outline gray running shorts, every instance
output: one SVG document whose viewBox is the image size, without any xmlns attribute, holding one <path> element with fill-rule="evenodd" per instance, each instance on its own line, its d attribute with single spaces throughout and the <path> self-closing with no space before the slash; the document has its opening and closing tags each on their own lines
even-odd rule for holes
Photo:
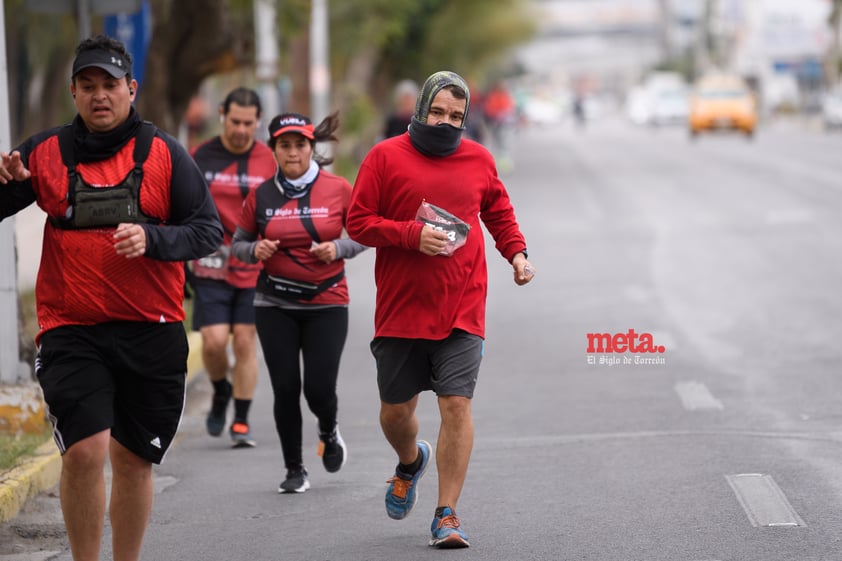
<svg viewBox="0 0 842 561">
<path fill-rule="evenodd" d="M 377 337 L 370 343 L 371 350 L 376 360 L 378 385 L 381 401 L 392 404 L 405 403 L 422 391 L 433 390 L 438 396 L 460 396 L 472 398 L 484 349 L 484 342 L 481 337 L 456 329 L 446 339 L 440 340 Z"/>
</svg>

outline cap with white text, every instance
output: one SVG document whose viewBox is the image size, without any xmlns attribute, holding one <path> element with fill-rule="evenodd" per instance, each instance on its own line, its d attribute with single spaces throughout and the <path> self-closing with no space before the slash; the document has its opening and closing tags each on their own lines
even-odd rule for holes
<svg viewBox="0 0 842 561">
<path fill-rule="evenodd" d="M 309 118 L 303 115 L 296 113 L 283 113 L 273 118 L 270 122 L 268 127 L 269 133 L 271 138 L 276 138 L 283 134 L 293 132 L 300 134 L 311 140 L 315 139 L 314 126 Z"/>
</svg>

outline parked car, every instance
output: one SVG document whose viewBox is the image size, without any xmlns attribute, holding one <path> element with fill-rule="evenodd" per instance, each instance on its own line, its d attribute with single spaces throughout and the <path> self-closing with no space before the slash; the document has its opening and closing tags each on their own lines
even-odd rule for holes
<svg viewBox="0 0 842 561">
<path fill-rule="evenodd" d="M 677 86 L 672 88 L 665 88 L 653 92 L 651 102 L 651 111 L 649 121 L 652 126 L 675 125 L 682 125 L 686 123 L 689 115 L 689 107 L 688 94 L 685 87 Z"/>
<path fill-rule="evenodd" d="M 821 105 L 823 123 L 826 130 L 833 130 L 842 127 L 842 88 L 836 88 L 825 93 L 822 98 Z"/>
<path fill-rule="evenodd" d="M 758 119 L 757 101 L 754 94 L 742 78 L 735 75 L 718 74 L 705 76 L 698 80 L 691 96 L 688 124 L 691 136 L 696 137 L 699 133 L 723 130 L 732 130 L 741 132 L 750 138 L 754 133 Z"/>
<path fill-rule="evenodd" d="M 646 77 L 642 84 L 632 87 L 627 93 L 625 103 L 626 114 L 631 122 L 638 125 L 660 126 L 665 125 L 684 125 L 687 121 L 689 112 L 688 89 L 686 82 L 680 74 L 673 72 L 653 72 Z"/>
</svg>

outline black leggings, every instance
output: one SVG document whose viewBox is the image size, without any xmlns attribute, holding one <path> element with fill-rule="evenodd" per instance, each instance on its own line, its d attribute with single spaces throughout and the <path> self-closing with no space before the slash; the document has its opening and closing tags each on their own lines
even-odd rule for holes
<svg viewBox="0 0 842 561">
<path fill-rule="evenodd" d="M 287 470 L 302 467 L 302 416 L 300 404 L 302 385 L 301 361 L 304 367 L 303 386 L 304 395 L 310 410 L 318 418 L 319 432 L 331 432 L 336 425 L 338 401 L 336 390 L 339 365 L 348 330 L 348 309 L 344 307 L 334 307 L 309 310 L 268 307 L 255 307 L 256 327 L 269 373 L 274 395 L 274 417 Z"/>
</svg>

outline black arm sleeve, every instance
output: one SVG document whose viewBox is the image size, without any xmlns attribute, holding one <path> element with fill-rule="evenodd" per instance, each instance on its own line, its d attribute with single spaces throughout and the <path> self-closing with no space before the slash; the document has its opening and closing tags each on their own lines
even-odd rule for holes
<svg viewBox="0 0 842 561">
<path fill-rule="evenodd" d="M 4 219 L 15 214 L 26 207 L 35 202 L 36 198 L 31 179 L 23 181 L 10 181 L 4 185 L 0 184 L 0 220 Z M 50 133 L 43 133 L 30 138 L 11 152 L 19 151 L 21 155 L 21 159 L 25 167 L 29 170 L 29 157 L 35 146 L 46 137 Z"/>
<path fill-rule="evenodd" d="M 186 150 L 173 137 L 159 130 L 157 136 L 167 143 L 172 158 L 171 197 L 170 219 L 167 224 L 159 225 L 143 224 L 147 237 L 147 248 L 145 256 L 154 259 L 172 261 L 198 259 L 211 253 L 219 247 L 223 238 L 223 229 L 207 185 L 199 169 Z"/>
<path fill-rule="evenodd" d="M 0 184 L 0 220 L 4 219 L 15 214 L 33 203 L 36 199 L 32 186 L 31 180 L 27 180 L 22 182 L 14 181 L 10 181 L 5 185 Z"/>
</svg>

